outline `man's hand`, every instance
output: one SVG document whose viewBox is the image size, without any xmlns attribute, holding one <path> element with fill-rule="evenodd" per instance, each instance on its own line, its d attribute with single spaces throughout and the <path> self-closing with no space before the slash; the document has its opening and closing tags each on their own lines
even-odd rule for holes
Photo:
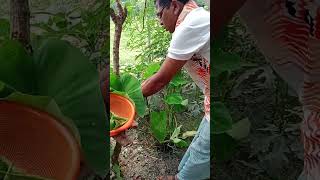
<svg viewBox="0 0 320 180">
<path fill-rule="evenodd" d="M 143 82 L 141 87 L 143 95 L 146 97 L 154 94 L 161 90 L 163 87 L 167 85 L 176 74 L 176 73 L 180 71 L 187 61 L 188 60 L 177 60 L 170 58 L 167 57 L 161 66 L 160 70 L 155 74 L 145 81 Z"/>
<path fill-rule="evenodd" d="M 118 143 L 122 146 L 124 147 L 132 143 L 132 141 L 127 135 L 125 130 L 124 132 L 122 132 L 119 134 L 113 137 L 116 141 Z"/>
</svg>

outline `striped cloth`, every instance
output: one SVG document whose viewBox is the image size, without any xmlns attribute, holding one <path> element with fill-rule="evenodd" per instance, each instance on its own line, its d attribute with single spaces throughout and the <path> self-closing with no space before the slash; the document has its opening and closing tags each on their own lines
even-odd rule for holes
<svg viewBox="0 0 320 180">
<path fill-rule="evenodd" d="M 300 179 L 313 180 L 320 180 L 320 0 L 268 0 L 264 1 L 248 0 L 240 11 L 240 15 L 257 41 L 257 44 L 273 67 L 278 73 L 296 92 L 303 106 L 304 118 L 301 128 L 301 135 L 304 146 L 304 169 Z"/>
<path fill-rule="evenodd" d="M 210 59 L 207 59 L 201 56 L 201 55 L 197 53 L 185 64 L 184 69 L 188 72 L 190 76 L 201 90 L 202 90 L 205 96 L 204 103 L 204 108 L 205 116 L 208 121 L 210 121 Z M 176 23 L 176 27 L 178 27 L 183 21 L 188 14 L 193 10 L 199 7 L 195 1 L 191 0 L 189 0 L 187 4 L 185 4 L 183 9 L 178 18 Z"/>
</svg>

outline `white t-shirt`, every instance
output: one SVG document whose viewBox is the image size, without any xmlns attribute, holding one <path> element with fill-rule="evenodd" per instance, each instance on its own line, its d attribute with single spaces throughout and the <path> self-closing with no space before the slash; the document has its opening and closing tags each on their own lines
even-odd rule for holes
<svg viewBox="0 0 320 180">
<path fill-rule="evenodd" d="M 186 16 L 184 20 L 180 25 L 176 27 L 175 31 L 172 36 L 172 40 L 171 40 L 169 49 L 168 50 L 168 57 L 179 60 L 188 60 L 196 53 L 198 53 L 208 60 L 210 64 L 210 13 L 201 7 L 200 7 L 193 10 Z"/>
<path fill-rule="evenodd" d="M 199 7 L 192 10 L 186 14 L 183 10 L 178 19 L 175 31 L 172 36 L 172 38 L 168 52 L 168 57 L 173 59 L 180 60 L 188 60 L 184 67 L 188 73 L 197 85 L 203 92 L 205 96 L 204 106 L 205 116 L 208 121 L 210 120 L 210 13 L 201 7 Z M 184 9 L 190 8 L 186 5 Z"/>
</svg>

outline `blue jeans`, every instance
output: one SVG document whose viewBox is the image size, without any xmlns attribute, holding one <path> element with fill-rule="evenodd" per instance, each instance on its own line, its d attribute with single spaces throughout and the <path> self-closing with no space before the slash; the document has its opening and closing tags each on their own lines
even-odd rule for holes
<svg viewBox="0 0 320 180">
<path fill-rule="evenodd" d="M 178 170 L 179 171 L 177 175 L 179 180 L 197 180 L 208 179 L 210 176 L 210 122 L 208 122 L 204 117 L 194 138 L 186 152 L 183 157 L 179 165 Z"/>
</svg>

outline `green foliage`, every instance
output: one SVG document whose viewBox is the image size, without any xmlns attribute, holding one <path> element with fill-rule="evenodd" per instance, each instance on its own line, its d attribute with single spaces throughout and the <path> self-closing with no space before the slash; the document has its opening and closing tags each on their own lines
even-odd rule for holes
<svg viewBox="0 0 320 180">
<path fill-rule="evenodd" d="M 116 180 L 122 180 L 123 178 L 121 176 L 121 170 L 119 165 L 118 164 L 114 164 L 116 165 L 113 165 L 113 171 L 115 172 L 116 176 Z"/>
<path fill-rule="evenodd" d="M 147 68 L 144 72 L 143 74 L 143 78 L 146 79 L 150 77 L 157 72 L 160 68 L 160 63 L 156 62 L 154 63 L 149 64 Z"/>
<path fill-rule="evenodd" d="M 213 68 L 213 78 L 218 78 L 219 76 L 220 75 L 225 72 L 231 73 L 233 71 L 240 69 L 242 65 L 240 59 L 239 55 L 227 53 L 221 50 L 222 49 L 217 49 L 213 51 L 213 59 L 215 59 L 215 62 Z"/>
<path fill-rule="evenodd" d="M 173 79 L 168 87 L 163 92 L 165 97 L 161 100 L 165 107 L 161 112 L 162 118 L 160 121 L 158 113 L 151 112 L 151 122 L 157 122 L 161 122 L 161 126 L 159 130 L 155 123 L 153 128 L 151 125 L 151 131 L 156 138 L 160 143 L 166 143 L 170 142 L 174 144 L 180 148 L 184 148 L 188 146 L 188 143 L 184 140 L 186 137 L 190 137 L 195 134 L 189 134 L 189 136 L 185 135 L 183 139 L 181 131 L 181 124 L 179 127 L 177 124 L 176 115 L 177 113 L 185 111 L 188 104 L 188 99 L 185 99 L 182 95 L 182 88 L 186 83 L 186 79 L 185 81 L 182 73 L 178 73 Z"/>
<path fill-rule="evenodd" d="M 221 133 L 223 134 L 215 134 L 211 135 L 211 148 L 213 151 L 212 155 L 211 155 L 214 162 L 216 162 L 230 160 L 235 152 L 236 152 L 237 143 L 236 140 L 226 133 Z"/>
<path fill-rule="evenodd" d="M 31 25 L 34 27 L 40 28 L 43 32 L 39 35 L 41 36 L 34 35 L 33 42 L 33 46 L 36 46 L 40 43 L 36 42 L 48 38 L 54 38 L 66 40 L 70 42 L 81 49 L 83 53 L 85 53 L 95 65 L 102 65 L 104 66 L 107 62 L 104 57 L 108 57 L 109 53 L 109 49 L 108 34 L 107 30 L 109 25 L 108 4 L 107 2 L 102 0 L 98 0 L 96 4 L 89 6 L 87 11 L 78 7 L 65 12 L 50 13 L 49 20 L 45 21 L 37 22 Z"/>
<path fill-rule="evenodd" d="M 179 147 L 182 148 L 188 147 L 188 143 L 187 142 L 183 140 L 178 137 L 181 131 L 181 129 L 182 125 L 181 125 L 175 129 L 170 138 L 171 141 Z"/>
<path fill-rule="evenodd" d="M 151 112 L 150 118 L 151 122 L 151 130 L 154 136 L 160 143 L 164 142 L 165 139 L 167 135 L 167 113 L 166 111 L 163 111 L 159 112 Z"/>
<path fill-rule="evenodd" d="M 140 54 L 136 57 L 142 61 L 147 61 L 152 62 L 154 59 L 163 58 L 166 53 L 169 46 L 170 38 L 170 34 L 164 30 L 164 28 L 160 26 L 160 24 L 156 16 L 156 12 L 155 8 L 154 1 L 147 1 L 146 8 L 144 2 L 145 1 L 126 1 L 127 6 L 128 10 L 128 17 L 125 24 L 125 31 L 130 32 L 130 38 L 128 43 L 128 47 L 132 49 L 140 49 Z"/>
<path fill-rule="evenodd" d="M 99 78 L 98 73 L 88 59 L 79 50 L 60 40 L 45 40 L 39 49 L 35 49 L 34 57 L 27 56 L 23 49 L 18 43 L 10 41 L 2 44 L 2 47 L 10 47 L 9 51 L 0 51 L 0 67 L 8 68 L 0 72 L 0 77 L 3 84 L 17 93 L 22 92 L 27 96 L 17 94 L 8 97 L 32 105 L 37 105 L 50 113 L 56 114 L 60 114 L 62 120 L 62 114 L 67 117 L 65 121 L 76 126 L 81 138 L 81 142 L 85 157 L 89 164 L 91 166 L 101 174 L 106 172 L 107 158 L 102 158 L 95 155 L 100 154 L 106 154 L 106 134 L 107 130 L 106 116 L 103 99 L 100 90 Z M 27 95 L 42 96 L 46 96 L 49 98 L 35 98 Z M 18 53 L 15 56 L 13 52 Z"/>
<path fill-rule="evenodd" d="M 213 106 L 212 110 L 213 110 L 212 116 L 214 121 L 213 122 L 213 130 L 212 130 L 214 134 L 218 134 L 223 133 L 231 129 L 232 127 L 232 119 L 228 110 L 223 103 L 219 102 L 213 102 Z"/>
<path fill-rule="evenodd" d="M 120 68 L 122 74 L 131 74 L 141 81 L 149 78 L 160 69 L 161 61 L 165 58 L 171 37 L 170 33 L 166 32 L 164 28 L 160 26 L 159 21 L 156 16 L 156 11 L 154 1 L 134 0 L 127 0 L 123 2 L 128 10 L 128 15 L 124 25 L 124 31 L 122 35 L 125 36 L 127 44 L 120 44 L 121 48 L 126 47 L 126 52 L 121 52 L 119 53 L 127 54 L 133 52 L 138 54 L 135 59 L 134 63 L 122 64 Z M 201 106 L 203 100 L 202 93 L 198 93 L 199 89 L 194 89 L 189 82 L 190 78 L 183 73 L 178 73 L 172 80 L 168 86 L 158 94 L 153 96 L 149 103 L 148 109 L 150 110 L 151 131 L 159 143 L 163 143 L 174 144 L 178 147 L 184 148 L 188 145 L 187 141 L 183 140 L 194 135 L 193 133 L 183 134 L 182 130 L 177 121 L 178 115 L 184 114 L 188 110 L 191 103 Z M 123 83 L 119 83 L 116 76 L 110 75 L 110 85 L 116 89 L 123 89 Z M 115 7 L 115 2 L 111 0 L 111 7 Z M 190 97 L 195 100 L 192 103 Z M 158 96 L 164 96 L 159 99 Z M 130 38 L 127 40 L 127 35 Z"/>
<path fill-rule="evenodd" d="M 28 93 L 29 92 L 33 92 L 35 87 L 33 77 L 34 79 L 34 69 L 32 60 L 30 56 L 26 52 L 20 43 L 13 41 L 5 41 L 0 46 L 0 73 L 1 81 L 14 88 L 19 91 Z"/>
<path fill-rule="evenodd" d="M 222 47 L 224 46 L 225 40 L 228 35 L 228 30 L 226 27 L 223 32 L 216 38 L 213 44 L 213 54 L 212 56 L 215 61 L 213 68 L 211 76 L 215 89 L 213 95 L 214 99 L 212 111 L 213 128 L 211 130 L 211 135 L 212 141 L 211 145 L 213 150 L 213 154 L 212 158 L 216 161 L 220 161 L 229 160 L 233 155 L 236 152 L 237 140 L 244 138 L 249 134 L 250 128 L 250 123 L 247 118 L 234 124 L 230 113 L 228 109 L 225 104 L 225 101 L 228 96 L 229 91 L 230 91 L 235 83 L 235 80 L 231 77 L 232 73 L 242 68 L 243 64 L 239 56 L 238 55 L 223 51 Z"/>
<path fill-rule="evenodd" d="M 227 131 L 228 135 L 229 135 L 235 139 L 237 140 L 241 140 L 243 138 L 247 137 L 249 135 L 250 131 L 251 124 L 247 117 L 233 124 L 231 129 Z"/>
<path fill-rule="evenodd" d="M 1 42 L 2 41 L 8 39 L 10 35 L 10 24 L 8 20 L 6 19 L 4 19 L 0 18 L 0 44 Z"/>
<path fill-rule="evenodd" d="M 113 130 L 118 128 L 127 122 L 128 120 L 127 118 L 123 118 L 118 116 L 114 114 L 110 111 L 110 130 Z"/>
<path fill-rule="evenodd" d="M 172 93 L 174 94 L 168 94 L 170 95 L 166 96 L 164 101 L 169 105 L 179 104 L 183 104 L 183 100 L 184 101 L 182 96 L 181 95 L 177 93 Z"/>
<path fill-rule="evenodd" d="M 144 116 L 146 108 L 146 104 L 141 90 L 141 85 L 138 79 L 137 79 L 133 76 L 129 74 L 123 74 L 119 77 L 118 77 L 112 73 L 110 75 L 110 90 L 116 93 L 119 93 L 128 97 L 132 100 L 135 106 L 138 115 L 142 117 Z"/>
</svg>

